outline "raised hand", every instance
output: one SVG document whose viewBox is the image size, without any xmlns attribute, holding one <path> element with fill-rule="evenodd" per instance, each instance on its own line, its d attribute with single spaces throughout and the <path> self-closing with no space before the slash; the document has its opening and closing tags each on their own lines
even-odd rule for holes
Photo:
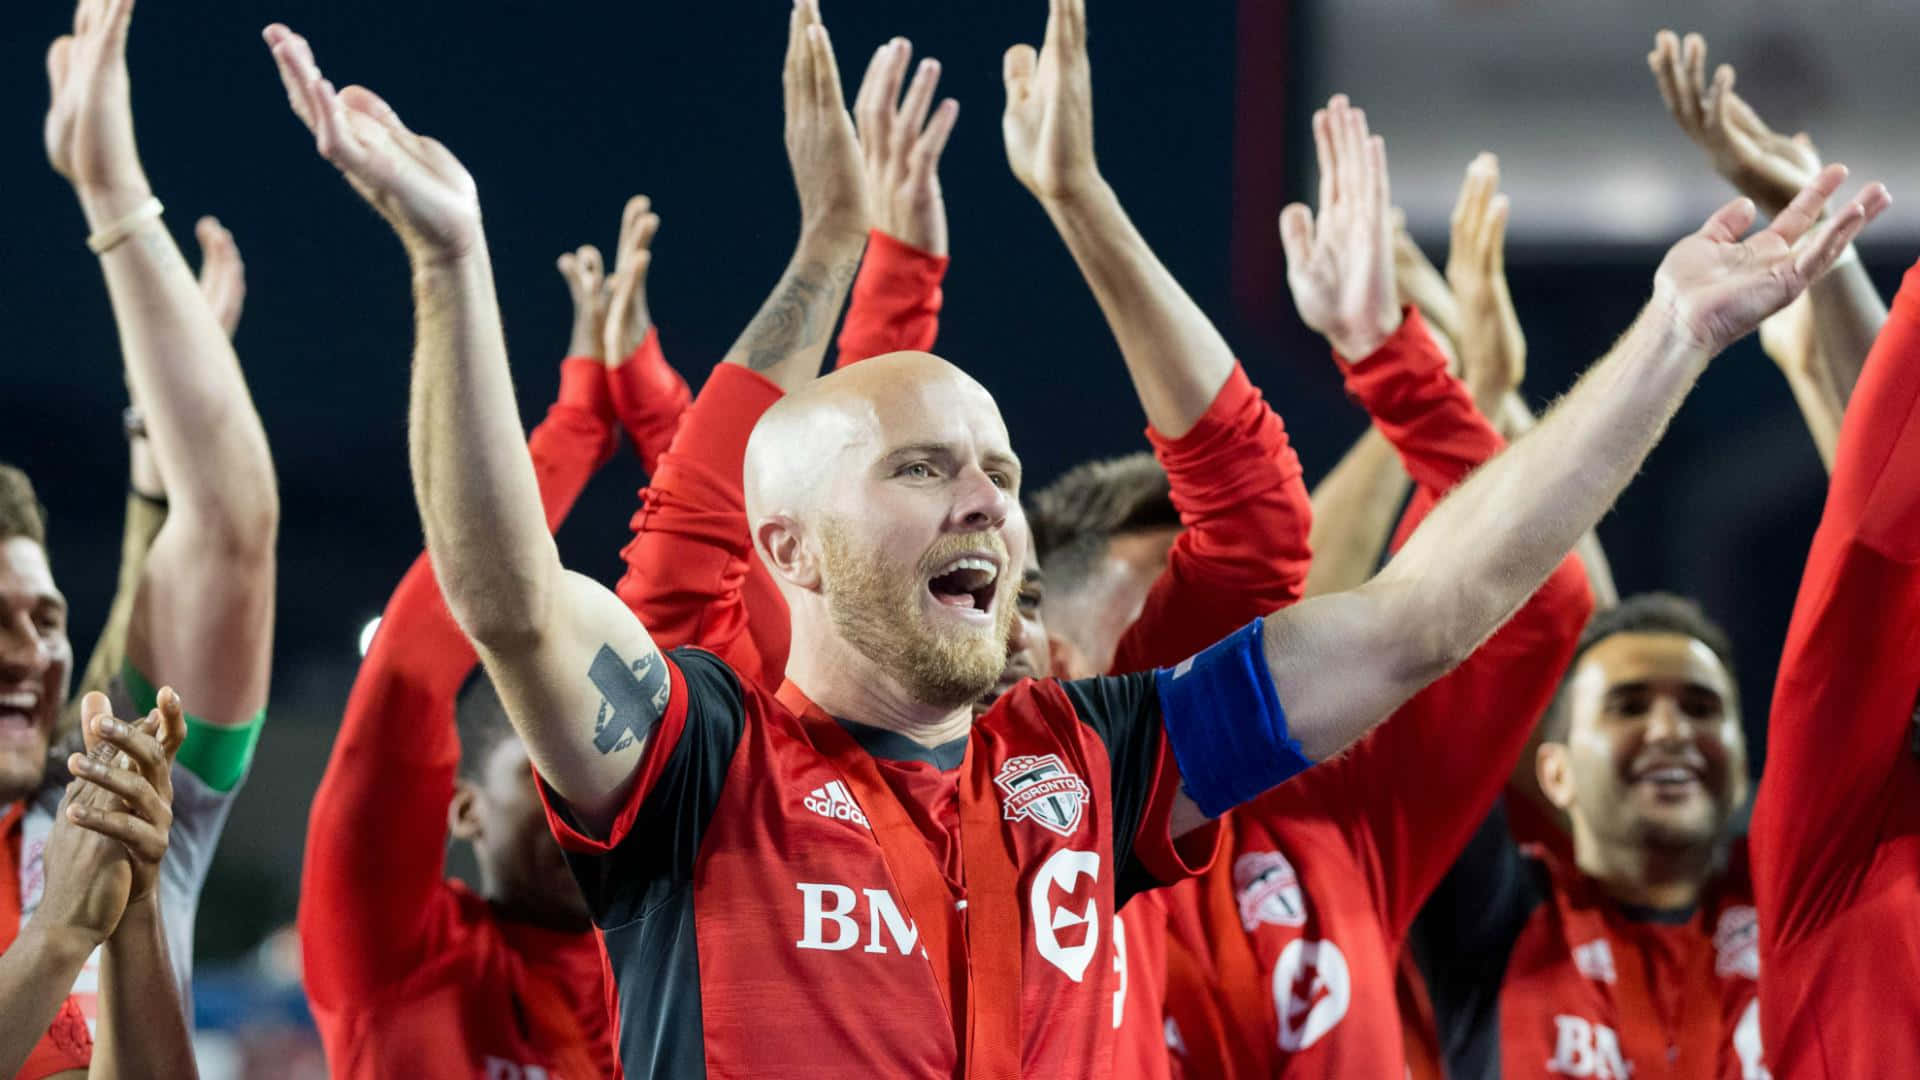
<svg viewBox="0 0 1920 1080">
<path fill-rule="evenodd" d="M 306 40 L 283 25 L 273 23 L 263 34 L 273 53 L 294 111 L 314 134 L 317 149 L 392 226 L 416 262 L 451 262 L 471 252 L 482 242 L 481 221 L 476 185 L 461 163 L 440 142 L 411 132 L 387 103 L 365 87 L 351 86 L 336 93 L 332 83 L 323 78 Z"/>
<path fill-rule="evenodd" d="M 1683 40 L 1667 29 L 1659 32 L 1647 60 L 1668 109 L 1682 130 L 1708 153 L 1716 171 L 1769 215 L 1777 214 L 1820 172 L 1821 160 L 1809 137 L 1803 133 L 1789 137 L 1772 131 L 1734 90 L 1735 71 L 1725 63 L 1716 70 L 1710 86 L 1705 78 L 1707 45 L 1699 34 L 1688 34 Z"/>
<path fill-rule="evenodd" d="M 1504 265 L 1504 241 L 1509 211 L 1508 196 L 1498 193 L 1499 169 L 1496 156 L 1483 152 L 1470 164 L 1451 220 L 1451 238 L 1446 276 L 1457 305 L 1458 321 L 1455 336 L 1463 378 L 1483 412 L 1491 416 L 1506 394 L 1518 389 L 1524 377 L 1526 344 L 1508 288 Z"/>
<path fill-rule="evenodd" d="M 1430 324 L 1430 328 L 1450 341 L 1457 329 L 1459 313 L 1450 285 L 1417 244 L 1406 227 L 1404 213 L 1396 207 L 1390 214 L 1394 237 L 1394 277 L 1399 304 L 1416 307 Z"/>
<path fill-rule="evenodd" d="M 1088 193 L 1101 183 L 1093 144 L 1090 66 L 1087 50 L 1085 0 L 1052 0 L 1044 40 L 1038 53 L 1031 45 L 1014 45 L 1003 56 L 1003 75 L 1007 97 L 1002 126 L 1008 160 L 1015 177 L 1043 202 L 1068 199 Z"/>
<path fill-rule="evenodd" d="M 184 713 L 177 693 L 165 687 L 157 695 L 157 707 L 138 723 L 126 723 L 113 718 L 104 695 L 92 694 L 83 705 L 82 731 L 88 751 L 71 755 L 67 766 L 82 783 L 69 812 L 75 824 L 119 843 L 126 853 L 131 873 L 127 903 L 137 903 L 153 895 L 169 839 L 172 816 L 171 765 L 187 734 Z"/>
<path fill-rule="evenodd" d="M 845 105 L 840 77 L 828 34 L 821 20 L 818 0 L 797 0 L 790 16 L 790 34 L 783 74 L 785 109 L 785 141 L 801 205 L 803 234 L 819 230 L 865 234 L 872 220 L 860 142 Z"/>
<path fill-rule="evenodd" d="M 1292 294 L 1304 323 L 1327 338 L 1339 355 L 1352 362 L 1370 355 L 1400 326 L 1401 314 L 1395 286 L 1391 204 L 1384 140 L 1370 134 L 1364 112 L 1351 107 L 1345 95 L 1334 95 L 1326 109 L 1316 111 L 1312 123 L 1321 176 L 1319 220 L 1305 204 L 1291 203 L 1280 215 L 1280 229 Z"/>
<path fill-rule="evenodd" d="M 1785 307 L 1833 264 L 1858 232 L 1892 202 L 1884 185 L 1872 183 L 1817 230 L 1813 228 L 1825 204 L 1848 174 L 1844 166 L 1831 165 L 1822 170 L 1762 231 L 1741 240 L 1756 218 L 1753 201 L 1741 197 L 1718 210 L 1701 230 L 1684 238 L 1668 252 L 1655 275 L 1654 304 L 1663 307 L 1681 332 L 1711 355 L 1755 329 L 1764 318 Z"/>
<path fill-rule="evenodd" d="M 151 194 L 139 157 L 133 131 L 125 47 L 135 0 L 78 0 L 73 33 L 56 39 L 48 51 L 47 62 L 52 100 L 44 125 L 45 146 L 53 168 L 83 193 L 118 196 L 126 202 L 116 213 L 123 213 Z"/>
<path fill-rule="evenodd" d="M 617 366 L 627 360 L 645 339 L 652 326 L 645 287 L 646 278 L 651 262 L 651 244 L 660 224 L 659 216 L 652 211 L 650 197 L 637 195 L 630 199 L 624 210 L 613 275 L 608 284 L 609 297 L 604 336 L 604 359 L 609 366 Z"/>
<path fill-rule="evenodd" d="M 199 284 L 209 306 L 229 338 L 233 337 L 242 313 L 246 290 L 244 263 L 230 232 L 213 216 L 203 216 L 196 224 L 196 236 L 202 255 Z"/>
<path fill-rule="evenodd" d="M 941 69 L 938 59 L 923 58 L 902 100 L 901 86 L 912 55 L 909 41 L 897 37 L 875 51 L 855 100 L 854 114 L 865 159 L 868 192 L 873 202 L 875 227 L 910 246 L 939 256 L 948 254 L 948 227 L 938 172 L 938 162 L 956 122 L 959 109 L 957 101 L 947 98 L 929 115 Z"/>
<path fill-rule="evenodd" d="M 588 244 L 558 257 L 557 266 L 567 285 L 573 304 L 572 330 L 567 352 L 568 357 L 584 357 L 605 358 L 603 341 L 608 309 L 608 291 L 604 280 L 602 256 L 596 246 Z"/>
</svg>

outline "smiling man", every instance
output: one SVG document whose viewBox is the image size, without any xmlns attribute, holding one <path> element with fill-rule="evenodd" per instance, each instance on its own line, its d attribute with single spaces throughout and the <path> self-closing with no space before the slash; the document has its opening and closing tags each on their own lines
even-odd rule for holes
<svg viewBox="0 0 1920 1080">
<path fill-rule="evenodd" d="M 1535 1076 L 1544 1060 L 1551 1075 L 1610 1077 L 1686 1076 L 1739 1080 L 1764 1075 L 1757 1006 L 1758 933 L 1743 844 L 1730 855 L 1731 823 L 1750 786 L 1734 673 L 1727 636 L 1689 600 L 1647 593 L 1594 616 L 1544 723 L 1536 767 L 1541 789 L 1572 823 L 1571 865 L 1537 848 L 1515 846 L 1503 812 L 1492 815 L 1428 908 L 1417 931 L 1453 1076 Z"/>
</svg>

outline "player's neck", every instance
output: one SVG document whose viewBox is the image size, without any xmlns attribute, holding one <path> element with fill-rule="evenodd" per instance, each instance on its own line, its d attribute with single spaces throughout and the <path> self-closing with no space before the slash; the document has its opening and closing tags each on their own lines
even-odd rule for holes
<svg viewBox="0 0 1920 1080">
<path fill-rule="evenodd" d="M 916 701 L 900 682 L 879 668 L 872 660 L 839 640 L 823 647 L 809 647 L 795 634 L 786 671 L 787 678 L 828 715 L 861 724 L 893 731 L 925 747 L 942 746 L 966 735 L 972 726 L 972 712 L 969 704 L 949 709 Z"/>
<path fill-rule="evenodd" d="M 1620 903 L 1660 910 L 1677 910 L 1695 906 L 1713 872 L 1715 856 L 1711 845 L 1674 849 L 1655 848 L 1644 844 L 1609 843 L 1579 834 L 1583 831 L 1576 827 L 1576 862 L 1580 870 L 1600 883 L 1609 896 Z"/>
</svg>

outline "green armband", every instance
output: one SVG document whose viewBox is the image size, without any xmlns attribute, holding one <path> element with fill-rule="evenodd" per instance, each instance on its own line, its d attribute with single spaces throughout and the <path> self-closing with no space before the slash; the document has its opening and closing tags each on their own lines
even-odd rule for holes
<svg viewBox="0 0 1920 1080">
<path fill-rule="evenodd" d="M 190 714 L 185 717 L 187 732 L 185 740 L 176 757 L 176 764 L 192 773 L 213 790 L 224 793 L 232 790 L 246 773 L 252 759 L 266 715 L 264 707 L 248 722 L 235 728 L 212 725 Z M 122 675 L 124 685 L 138 716 L 144 716 L 157 707 L 157 688 L 129 662 L 123 662 Z"/>
</svg>

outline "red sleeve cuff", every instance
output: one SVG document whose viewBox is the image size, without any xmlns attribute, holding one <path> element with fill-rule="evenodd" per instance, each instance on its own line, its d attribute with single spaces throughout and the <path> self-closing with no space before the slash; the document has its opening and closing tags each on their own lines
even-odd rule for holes
<svg viewBox="0 0 1920 1080">
<path fill-rule="evenodd" d="M 938 316 L 944 301 L 941 286 L 950 259 L 912 247 L 876 229 L 870 232 L 869 243 L 852 290 L 852 296 L 840 338 L 837 368 L 886 352 L 931 349 L 938 335 Z"/>
<path fill-rule="evenodd" d="M 1163 731 L 1158 762 L 1149 794 L 1148 807 L 1133 849 L 1135 857 L 1159 882 L 1170 884 L 1206 873 L 1220 849 L 1224 834 L 1221 820 L 1211 820 L 1201 827 L 1176 838 L 1171 833 L 1172 805 L 1181 788 L 1181 777 L 1169 742 Z"/>
<path fill-rule="evenodd" d="M 1205 502 L 1231 505 L 1242 496 L 1241 485 L 1233 482 L 1241 474 L 1265 487 L 1273 483 L 1274 473 L 1231 467 L 1254 451 L 1278 460 L 1282 480 L 1297 477 L 1303 472 L 1296 455 L 1291 451 L 1281 418 L 1265 405 L 1263 394 L 1252 383 L 1238 362 L 1200 420 L 1184 435 L 1172 439 L 1150 427 L 1145 431 L 1161 464 L 1168 472 L 1184 517 L 1196 495 L 1206 494 Z"/>
<path fill-rule="evenodd" d="M 569 357 L 562 363 L 559 393 L 555 402 L 559 405 L 581 410 L 593 416 L 611 421 L 614 413 L 604 365 L 597 359 L 589 357 Z"/>
<path fill-rule="evenodd" d="M 648 796 L 660 777 L 685 731 L 688 708 L 688 689 L 680 667 L 662 652 L 670 680 L 670 700 L 666 711 L 649 740 L 638 765 L 628 793 L 605 838 L 596 837 L 576 826 L 566 802 L 535 769 L 537 788 L 550 829 L 563 849 L 583 854 L 603 855 L 613 851 L 624 842 Z"/>
<path fill-rule="evenodd" d="M 645 469 L 651 474 L 657 467 L 659 457 L 667 449 L 693 397 L 687 383 L 666 360 L 656 328 L 650 328 L 642 341 L 628 357 L 607 373 L 613 412 L 635 446 Z"/>
<path fill-rule="evenodd" d="M 1341 356 L 1336 350 L 1335 356 L 1344 371 L 1349 392 L 1364 403 L 1367 393 L 1385 372 L 1396 372 L 1429 375 L 1436 370 L 1445 370 L 1449 363 L 1431 333 L 1424 318 L 1416 307 L 1405 306 L 1400 326 L 1371 354 L 1357 360 Z"/>
</svg>

